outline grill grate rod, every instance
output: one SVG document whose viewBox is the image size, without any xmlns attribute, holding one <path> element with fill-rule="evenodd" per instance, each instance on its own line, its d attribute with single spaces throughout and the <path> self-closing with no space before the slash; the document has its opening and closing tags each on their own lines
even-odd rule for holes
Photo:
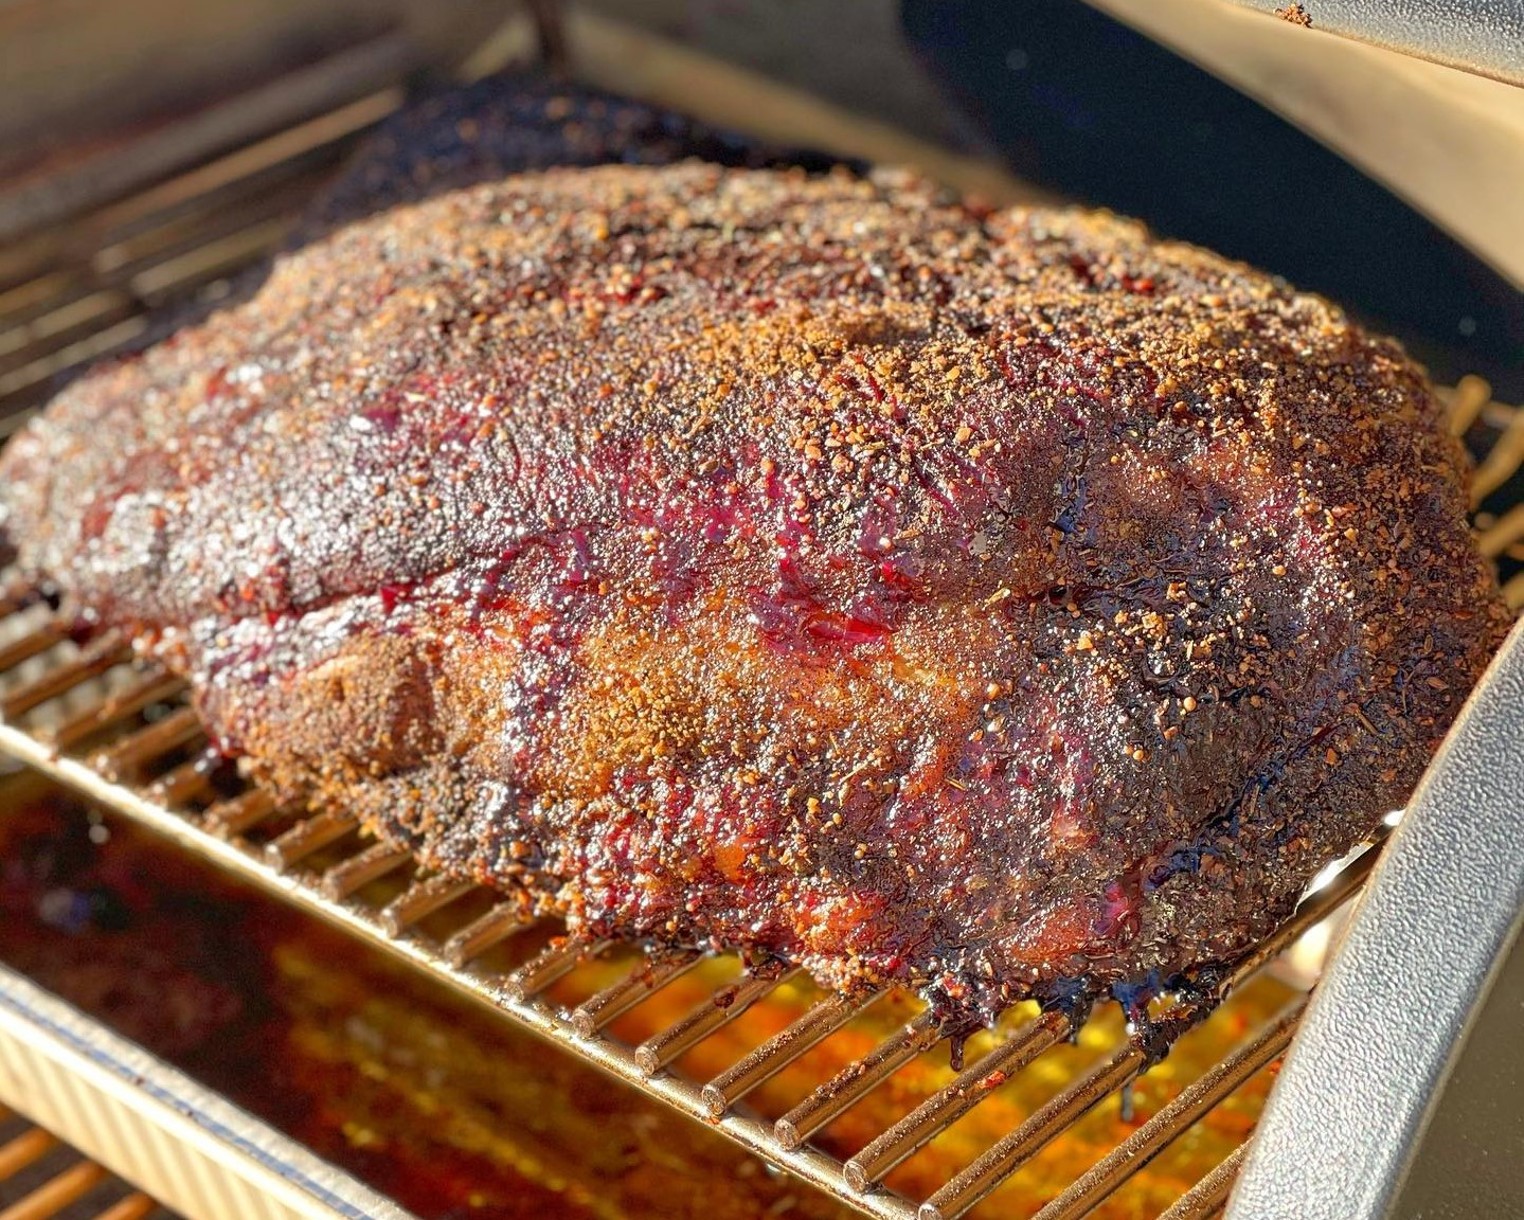
<svg viewBox="0 0 1524 1220">
<path fill-rule="evenodd" d="M 37 599 L 37 591 L 32 587 L 19 581 L 13 581 L 0 587 L 0 617 L 8 617 L 30 607 Z"/>
<path fill-rule="evenodd" d="M 510 936 L 528 927 L 519 904 L 511 902 L 502 902 L 450 936 L 441 947 L 441 954 L 451 966 L 460 969 Z"/>
<path fill-rule="evenodd" d="M 1230 1193 L 1248 1151 L 1248 1145 L 1244 1144 L 1233 1150 L 1223 1161 L 1160 1216 L 1158 1220 L 1210 1220 L 1223 1214 Z"/>
<path fill-rule="evenodd" d="M 60 751 L 72 750 L 92 737 L 107 731 L 152 705 L 173 700 L 186 690 L 181 680 L 154 668 L 129 688 L 107 697 L 98 704 L 55 726 L 45 726 L 39 729 L 37 736 Z"/>
<path fill-rule="evenodd" d="M 1015 1130 L 1008 1134 L 929 1198 L 919 1211 L 919 1220 L 955 1220 L 997 1188 L 1055 1138 L 1111 1094 L 1133 1080 L 1148 1066 L 1149 1056 L 1141 1047 L 1130 1043 L 1117 1050 L 1109 1060 L 1066 1089 Z M 1155 1116 L 1156 1130 L 1141 1139 L 1143 1128 L 1111 1155 L 1123 1156 L 1121 1178 L 1101 1174 L 1093 1181 L 1099 1192 L 1085 1206 L 1085 1210 L 1102 1200 L 1225 1096 L 1286 1047 L 1306 1001 L 1298 998 L 1251 1045 L 1213 1068 Z M 1154 1140 L 1159 1141 L 1146 1158 L 1129 1165 L 1124 1157 L 1145 1148 Z"/>
<path fill-rule="evenodd" d="M 0 702 L 0 719 L 13 720 L 41 705 L 74 689 L 89 679 L 97 677 L 130 658 L 130 651 L 119 634 L 111 632 L 90 643 L 75 660 L 55 670 L 51 670 L 32 682 L 14 691 Z"/>
<path fill-rule="evenodd" d="M 11 670 L 24 662 L 41 655 L 67 638 L 68 633 L 59 619 L 49 619 L 37 628 L 0 648 L 0 672 Z"/>
<path fill-rule="evenodd" d="M 1114 1053 L 1112 1057 L 1055 1097 L 930 1197 L 919 1209 L 918 1220 L 954 1220 L 980 1201 L 1078 1119 L 1113 1092 L 1135 1078 L 1148 1062 L 1147 1052 L 1131 1042 Z"/>
<path fill-rule="evenodd" d="M 251 789 L 245 793 L 213 806 L 206 813 L 203 819 L 207 829 L 221 837 L 228 838 L 245 834 L 276 814 L 278 805 L 272 796 L 260 789 Z"/>
<path fill-rule="evenodd" d="M 110 1174 L 104 1167 L 86 1158 L 45 1128 L 33 1125 L 0 1106 L 0 1123 L 10 1136 L 0 1143 L 0 1220 L 143 1220 L 152 1214 L 169 1220 L 169 1214 L 155 1201 Z"/>
<path fill-rule="evenodd" d="M 94 1220 L 141 1220 L 155 1211 L 158 1205 L 144 1194 L 133 1194 L 112 1205 L 98 1215 Z"/>
<path fill-rule="evenodd" d="M 1229 1094 L 1285 1051 L 1308 1001 L 1301 996 L 1287 1005 L 1271 1024 L 1255 1038 L 1184 1089 L 1122 1143 L 1041 1210 L 1032 1220 L 1080 1220 L 1116 1191 Z"/>
<path fill-rule="evenodd" d="M 437 875 L 416 882 L 406 891 L 382 909 L 380 918 L 383 926 L 391 936 L 399 936 L 423 919 L 470 893 L 476 888 L 473 883 L 444 875 Z"/>
<path fill-rule="evenodd" d="M 358 855 L 349 858 L 329 868 L 323 875 L 320 884 L 325 895 L 336 901 L 342 901 L 367 885 L 411 863 L 412 857 L 408 850 L 383 842 L 376 842 L 367 847 Z"/>
<path fill-rule="evenodd" d="M 46 1155 L 59 1144 L 55 1136 L 40 1128 L 32 1128 L 8 1141 L 0 1150 L 0 1182 L 11 1178 Z"/>
<path fill-rule="evenodd" d="M 59 1215 L 108 1179 L 107 1171 L 93 1162 L 81 1161 L 64 1170 L 10 1207 L 0 1212 L 0 1220 L 48 1220 Z"/>
<path fill-rule="evenodd" d="M 510 975 L 503 983 L 503 991 L 509 998 L 521 1002 L 527 1002 L 568 974 L 584 960 L 595 957 L 608 947 L 609 942 L 603 941 L 589 945 L 574 939 L 562 937 L 555 940 L 537 956 Z"/>
<path fill-rule="evenodd" d="M 722 1026 L 734 1020 L 769 992 L 799 977 L 801 973 L 797 968 L 782 971 L 764 968 L 755 971 L 748 971 L 739 979 L 698 1004 L 689 1014 L 639 1045 L 634 1052 L 635 1061 L 644 1074 L 651 1075 L 665 1067 Z"/>
<path fill-rule="evenodd" d="M 92 761 L 94 768 L 110 780 L 139 779 L 147 767 L 157 758 L 204 738 L 204 733 L 195 709 L 187 706 L 176 709 L 139 732 L 98 753 Z"/>
<path fill-rule="evenodd" d="M 863 997 L 833 995 L 816 1005 L 788 1027 L 751 1052 L 703 1087 L 702 1096 L 713 1118 L 720 1118 L 729 1107 L 877 1001 L 882 992 Z"/>
<path fill-rule="evenodd" d="M 890 1171 L 985 1098 L 988 1092 L 998 1087 L 1049 1048 L 1070 1035 L 1075 1028 L 1071 1016 L 1057 1009 L 1048 1009 L 958 1075 L 953 1082 L 928 1099 L 844 1164 L 846 1178 L 854 1190 L 864 1191 L 878 1182 Z"/>
<path fill-rule="evenodd" d="M 811 1136 L 853 1105 L 894 1072 L 941 1041 L 941 1033 L 930 1011 L 922 1011 L 904 1028 L 856 1063 L 849 1065 L 775 1122 L 774 1133 L 780 1144 L 787 1149 L 798 1148 Z"/>
<path fill-rule="evenodd" d="M 148 794 L 159 803 L 174 809 L 184 808 L 212 792 L 212 773 L 221 765 L 222 756 L 215 748 L 208 746 L 189 760 L 156 779 L 147 787 Z"/>
<path fill-rule="evenodd" d="M 303 820 L 265 845 L 263 851 L 264 861 L 274 870 L 284 872 L 319 850 L 358 830 L 359 822 L 353 815 L 329 812 Z"/>
<path fill-rule="evenodd" d="M 662 987 L 689 971 L 705 958 L 698 950 L 650 954 L 644 967 L 632 971 L 618 982 L 602 990 L 578 1006 L 571 1014 L 571 1025 L 582 1037 L 591 1037 Z"/>
</svg>

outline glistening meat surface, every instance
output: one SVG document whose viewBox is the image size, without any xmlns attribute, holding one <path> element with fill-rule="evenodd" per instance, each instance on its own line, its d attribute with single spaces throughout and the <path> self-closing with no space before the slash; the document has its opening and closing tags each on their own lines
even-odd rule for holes
<svg viewBox="0 0 1524 1220">
<path fill-rule="evenodd" d="M 25 569 L 56 582 L 85 622 L 123 625 L 190 680 L 212 733 L 267 786 L 350 810 L 424 857 L 564 913 L 579 931 L 731 946 L 801 962 L 833 986 L 911 983 L 960 1021 L 1015 1001 L 1159 982 L 1241 952 L 1287 914 L 1309 877 L 1402 803 L 1505 627 L 1505 610 L 1464 522 L 1462 460 L 1419 369 L 1329 305 L 1250 270 L 1099 214 L 969 209 L 915 183 L 683 166 L 530 174 L 363 221 L 282 260 L 254 300 L 67 390 L 0 458 L 8 533 Z"/>
</svg>

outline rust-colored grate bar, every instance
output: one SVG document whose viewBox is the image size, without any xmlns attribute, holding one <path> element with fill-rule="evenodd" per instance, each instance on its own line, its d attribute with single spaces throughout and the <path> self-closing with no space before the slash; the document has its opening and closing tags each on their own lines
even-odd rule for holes
<svg viewBox="0 0 1524 1220">
<path fill-rule="evenodd" d="M 1162 1151 L 1247 1080 L 1286 1051 L 1307 1001 L 1301 996 L 1288 1005 L 1255 1039 L 1212 1068 L 1182 1091 L 1122 1143 L 1041 1210 L 1033 1220 L 1080 1220 L 1150 1163 Z"/>
<path fill-rule="evenodd" d="M 696 950 L 648 954 L 644 963 L 616 983 L 602 990 L 577 1007 L 571 1014 L 571 1023 L 581 1036 L 590 1037 L 670 982 L 687 972 L 703 960 L 704 955 Z"/>
<path fill-rule="evenodd" d="M 384 908 L 381 914 L 381 920 L 388 933 L 394 936 L 401 935 L 422 920 L 468 894 L 476 888 L 473 883 L 444 875 L 435 875 L 416 882 Z"/>
<path fill-rule="evenodd" d="M 370 845 L 358 854 L 332 866 L 324 873 L 321 884 L 323 892 L 333 900 L 343 900 L 367 885 L 411 863 L 411 852 L 384 842 L 377 842 Z"/>
<path fill-rule="evenodd" d="M 738 980 L 720 989 L 667 1029 L 647 1039 L 635 1049 L 634 1058 L 643 1074 L 650 1075 L 658 1072 L 722 1026 L 734 1020 L 769 992 L 799 976 L 799 970 L 748 972 Z"/>
<path fill-rule="evenodd" d="M 863 997 L 834 995 L 818 1003 L 788 1027 L 745 1056 L 730 1068 L 705 1085 L 702 1095 L 712 1117 L 720 1118 L 729 1107 L 776 1074 L 877 1000 L 878 994 Z"/>
<path fill-rule="evenodd" d="M 1068 1036 L 1075 1029 L 1071 1017 L 1060 1011 L 1049 1008 L 963 1071 L 948 1085 L 921 1104 L 845 1164 L 846 1178 L 854 1190 L 865 1191 L 881 1180 L 883 1176 L 967 1112 L 1051 1046 Z"/>
<path fill-rule="evenodd" d="M 0 703 L 0 719 L 14 720 L 41 705 L 74 689 L 83 683 L 130 659 L 130 651 L 115 632 L 91 642 L 76 659 L 15 690 Z"/>
<path fill-rule="evenodd" d="M 886 1040 L 861 1060 L 843 1069 L 775 1122 L 774 1133 L 780 1144 L 787 1149 L 798 1148 L 811 1136 L 861 1099 L 894 1072 L 941 1041 L 941 1034 L 930 1011 L 922 1011 L 902 1030 Z"/>
<path fill-rule="evenodd" d="M 1160 1216 L 1158 1220 L 1212 1220 L 1223 1212 L 1248 1150 L 1248 1145 L 1244 1144 L 1233 1150 L 1223 1161 Z"/>
</svg>

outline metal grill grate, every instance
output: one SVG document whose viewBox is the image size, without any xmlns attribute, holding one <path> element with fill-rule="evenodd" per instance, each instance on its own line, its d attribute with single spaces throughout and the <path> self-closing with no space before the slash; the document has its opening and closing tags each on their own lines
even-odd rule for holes
<svg viewBox="0 0 1524 1220">
<path fill-rule="evenodd" d="M 400 105 L 404 93 L 399 81 L 415 63 L 403 39 L 390 36 L 359 46 L 200 112 L 175 128 L 149 133 L 101 151 L 43 181 L 0 185 L 0 432 L 6 436 L 67 374 L 103 356 L 143 344 L 158 313 L 225 293 L 225 276 L 264 257 L 281 242 L 310 198 L 360 135 Z"/>
<path fill-rule="evenodd" d="M 947 1051 L 925 1012 L 781 1107 L 755 1105 L 762 1087 L 871 1011 L 881 1014 L 904 996 L 822 997 L 802 1009 L 778 1003 L 799 982 L 795 974 L 694 953 L 636 953 L 627 946 L 567 944 L 550 928 L 519 923 L 514 907 L 471 885 L 418 872 L 407 853 L 367 838 L 350 817 L 285 808 L 233 780 L 212 752 L 176 678 L 134 659 L 125 641 L 108 636 L 78 646 L 36 591 L 14 587 L 0 597 L 0 748 L 389 951 L 663 1101 L 713 1125 L 767 1159 L 874 1217 L 952 1218 L 969 1211 L 1106 1099 L 1125 1094 L 1146 1063 L 1142 1051 L 1125 1039 L 1089 1068 L 1063 1077 L 1049 1100 L 914 1200 L 884 1184 L 898 1168 L 1024 1073 L 1039 1072 L 1078 1030 L 1056 1010 L 1013 1021 L 951 1082 L 899 1107 L 902 1117 L 854 1140 L 820 1140 L 914 1059 Z M 0 438 L 41 401 L 61 374 L 147 337 L 159 312 L 222 292 L 222 278 L 277 246 L 303 203 L 358 134 L 398 104 L 402 60 L 392 46 L 379 46 L 327 69 L 313 68 L 300 113 L 246 113 L 231 103 L 211 136 L 179 148 L 152 180 L 71 198 L 69 209 L 0 255 Z M 1242 1028 L 1227 1055 L 1040 1209 L 1041 1220 L 1073 1220 L 1101 1206 L 1198 1121 L 1278 1058 L 1291 1038 L 1302 1004 L 1298 998 L 1272 1019 Z M 1450 395 L 1457 432 L 1483 428 L 1497 443 L 1478 474 L 1481 493 L 1504 487 L 1524 457 L 1524 413 L 1489 402 L 1486 387 L 1471 380 Z M 1370 862 L 1369 853 L 1308 899 L 1294 920 L 1235 972 L 1235 984 L 1260 969 L 1352 895 Z M 693 1072 L 691 1053 L 747 1014 L 772 1005 L 789 1014 L 782 1031 L 756 1040 L 720 1071 Z M 1167 1211 L 1170 1220 L 1220 1214 L 1240 1158 L 1235 1151 Z M 631 1015 L 697 980 L 715 981 L 683 1017 L 626 1037 Z M 1484 550 L 1503 560 L 1524 558 L 1524 510 L 1480 518 Z M 1508 585 L 1513 604 L 1524 602 L 1524 575 Z M 28 1210 L 0 1220 L 55 1214 Z"/>
<path fill-rule="evenodd" d="M 47 1131 L 0 1107 L 0 1220 L 174 1220 L 171 1213 Z"/>
</svg>

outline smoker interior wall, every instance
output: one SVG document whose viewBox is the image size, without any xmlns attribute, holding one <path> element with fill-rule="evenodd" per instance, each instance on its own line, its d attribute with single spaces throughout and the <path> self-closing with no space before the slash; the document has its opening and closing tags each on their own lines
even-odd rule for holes
<svg viewBox="0 0 1524 1220">
<path fill-rule="evenodd" d="M 1019 6 L 987 5 L 974 0 L 904 0 L 905 29 L 940 77 L 984 127 L 1017 173 L 1063 194 L 1142 217 L 1159 230 L 1252 262 L 1338 300 L 1405 341 L 1443 382 L 1473 371 L 1487 377 L 1507 402 L 1524 396 L 1524 295 L 1428 220 L 1317 141 L 1201 69 L 1078 0 L 1028 0 Z"/>
</svg>

